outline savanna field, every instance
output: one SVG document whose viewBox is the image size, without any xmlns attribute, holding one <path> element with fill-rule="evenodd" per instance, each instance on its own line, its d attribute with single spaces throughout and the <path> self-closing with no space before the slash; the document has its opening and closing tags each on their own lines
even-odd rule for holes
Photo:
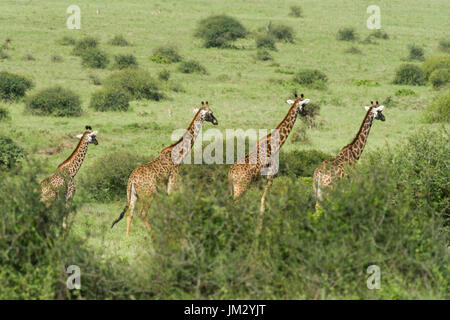
<svg viewBox="0 0 450 320">
<path fill-rule="evenodd" d="M 418 1 L 240 1 L 66 1 L 1 0 L 0 5 L 0 202 L 0 299 L 28 299 L 449 299 L 449 188 L 450 54 L 449 0 Z M 180 167 L 181 185 L 174 194 L 161 193 L 152 203 L 147 218 L 152 228 L 151 237 L 138 217 L 133 220 L 130 237 L 125 237 L 126 218 L 110 229 L 125 205 L 127 177 L 136 166 L 152 160 L 164 148 L 175 141 L 174 130 L 187 128 L 202 100 L 207 101 L 219 123 L 216 127 L 205 121 L 202 130 L 217 129 L 225 135 L 226 129 L 273 129 L 283 119 L 296 92 L 310 99 L 308 119 L 298 119 L 280 153 L 280 170 L 269 193 L 261 234 L 254 234 L 265 180 L 255 182 L 236 205 L 229 193 L 227 175 L 230 164 L 184 164 Z M 364 152 L 348 178 L 338 181 L 316 212 L 312 178 L 314 169 L 324 160 L 332 158 L 356 136 L 371 100 L 384 104 L 385 122 L 374 121 Z M 86 124 L 97 130 L 98 145 L 89 145 L 87 155 L 75 179 L 76 192 L 69 209 L 59 198 L 50 209 L 41 204 L 39 182 L 56 171 L 57 166 L 71 155 Z M 81 267 L 81 290 L 68 290 L 65 270 L 70 264 Z M 68 6 L 75 4 L 81 9 L 81 30 L 69 30 L 66 25 Z M 380 6 L 381 30 L 367 29 L 368 5 Z M 367 267 L 377 265 L 381 272 L 380 289 L 367 288 Z M 212 29 L 233 30 L 233 36 L 215 37 Z M 61 228 L 64 215 L 68 217 L 68 229 Z"/>
</svg>

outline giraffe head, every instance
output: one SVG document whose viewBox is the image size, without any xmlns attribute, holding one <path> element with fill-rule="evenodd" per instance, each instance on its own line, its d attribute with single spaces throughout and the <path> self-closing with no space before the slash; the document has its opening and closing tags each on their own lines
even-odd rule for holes
<svg viewBox="0 0 450 320">
<path fill-rule="evenodd" d="M 85 128 L 86 129 L 85 133 L 77 135 L 78 140 L 79 139 L 82 139 L 85 135 L 88 143 L 93 143 L 94 145 L 98 145 L 98 141 L 96 140 L 96 136 L 98 131 L 92 131 L 92 127 L 87 125 Z"/>
<path fill-rule="evenodd" d="M 295 100 L 289 99 L 286 101 L 289 105 L 293 106 L 295 103 L 297 106 L 297 113 L 301 115 L 302 116 L 306 116 L 306 110 L 305 108 L 307 103 L 309 103 L 310 99 L 305 99 L 303 93 L 302 93 L 299 98 L 296 92 L 294 95 L 295 96 Z"/>
<path fill-rule="evenodd" d="M 209 105 L 207 100 L 206 103 L 202 101 L 202 103 L 201 101 L 202 106 L 199 111 L 200 116 L 203 121 L 211 122 L 214 125 L 218 125 L 218 121 L 217 120 L 214 116 L 212 111 L 210 110 Z"/>
<path fill-rule="evenodd" d="M 371 100 L 371 106 L 365 106 L 366 111 L 367 111 L 371 110 L 372 114 L 371 112 L 372 119 L 378 120 L 385 121 L 385 117 L 382 113 L 384 107 L 382 104 L 380 107 L 377 100 L 375 104 Z"/>
</svg>

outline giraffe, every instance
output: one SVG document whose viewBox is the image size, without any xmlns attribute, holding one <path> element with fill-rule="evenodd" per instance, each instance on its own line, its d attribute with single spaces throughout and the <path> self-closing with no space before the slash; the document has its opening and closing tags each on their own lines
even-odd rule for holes
<svg viewBox="0 0 450 320">
<path fill-rule="evenodd" d="M 66 206 L 69 206 L 71 200 L 75 193 L 74 178 L 79 170 L 85 158 L 89 144 L 99 145 L 96 139 L 97 131 L 92 131 L 91 126 L 85 126 L 86 131 L 82 134 L 77 135 L 77 138 L 80 139 L 77 146 L 71 155 L 63 162 L 59 165 L 55 173 L 41 181 L 40 185 L 42 190 L 41 201 L 49 205 L 55 200 L 59 191 L 64 190 L 65 194 Z"/>
<path fill-rule="evenodd" d="M 139 211 L 139 215 L 148 231 L 151 232 L 151 228 L 149 222 L 145 219 L 153 197 L 158 193 L 157 187 L 161 184 L 167 184 L 167 193 L 171 194 L 177 185 L 179 176 L 179 166 L 184 158 L 190 151 L 201 128 L 204 121 L 210 122 L 214 125 L 218 124 L 217 120 L 210 109 L 209 104 L 202 101 L 202 105 L 197 112 L 183 136 L 178 141 L 171 145 L 162 149 L 158 157 L 148 163 L 135 168 L 129 176 L 127 187 L 127 204 L 116 221 L 113 222 L 111 228 L 127 214 L 127 224 L 126 235 L 129 236 L 131 223 L 136 205 L 140 206 Z"/>
<path fill-rule="evenodd" d="M 371 100 L 371 106 L 365 106 L 366 114 L 359 130 L 352 142 L 341 149 L 341 150 L 335 158 L 323 162 L 315 169 L 313 177 L 313 182 L 316 198 L 316 212 L 319 207 L 319 200 L 322 200 L 322 194 L 323 188 L 331 185 L 333 181 L 347 176 L 346 169 L 360 158 L 366 144 L 374 119 L 378 120 L 385 121 L 385 117 L 382 113 L 384 106 L 378 104 L 377 100 L 375 105 Z"/>
<path fill-rule="evenodd" d="M 265 210 L 265 200 L 268 192 L 273 182 L 273 177 L 276 172 L 276 164 L 273 156 L 278 152 L 288 137 L 293 127 L 298 115 L 305 116 L 305 106 L 310 100 L 304 98 L 302 93 L 300 98 L 295 95 L 295 100 L 286 100 L 291 106 L 285 117 L 271 133 L 258 141 L 255 149 L 244 157 L 238 160 L 231 167 L 228 174 L 228 178 L 230 182 L 231 190 L 235 203 L 238 201 L 241 196 L 247 189 L 250 185 L 252 181 L 256 180 L 261 174 L 265 175 L 267 179 L 267 183 L 261 199 L 260 214 L 257 230 L 259 230 L 262 222 L 261 217 Z"/>
</svg>

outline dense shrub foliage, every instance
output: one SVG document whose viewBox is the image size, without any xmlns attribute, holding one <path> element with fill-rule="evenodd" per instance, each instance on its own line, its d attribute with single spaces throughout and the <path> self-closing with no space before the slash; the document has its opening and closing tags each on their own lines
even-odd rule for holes
<svg viewBox="0 0 450 320">
<path fill-rule="evenodd" d="M 332 156 L 317 150 L 309 150 L 303 151 L 295 150 L 297 151 L 285 152 L 281 152 L 279 158 L 280 164 L 279 169 L 279 173 L 283 175 L 301 177 L 312 177 L 316 167 L 321 164 L 324 160 L 328 160 L 332 158 Z"/>
<path fill-rule="evenodd" d="M 120 69 L 130 68 L 134 68 L 138 66 L 137 60 L 136 59 L 134 55 L 130 54 L 123 54 L 114 56 L 114 57 L 115 62 L 113 68 Z"/>
<path fill-rule="evenodd" d="M 445 52 L 450 53 L 450 39 L 441 39 L 439 42 L 439 48 L 440 50 Z"/>
<path fill-rule="evenodd" d="M 292 5 L 290 8 L 289 16 L 296 17 L 302 17 L 302 14 L 303 10 L 301 6 L 296 5 Z"/>
<path fill-rule="evenodd" d="M 158 79 L 162 81 L 168 81 L 170 79 L 170 75 L 171 75 L 170 71 L 166 69 L 162 70 L 158 73 Z"/>
<path fill-rule="evenodd" d="M 302 69 L 294 75 L 293 80 L 295 82 L 301 85 L 303 85 L 308 87 L 315 88 L 319 89 L 325 87 L 326 83 L 328 80 L 327 76 L 322 72 L 318 70 L 306 69 Z"/>
<path fill-rule="evenodd" d="M 112 39 L 108 41 L 108 44 L 115 46 L 128 46 L 129 44 L 129 43 L 125 38 L 123 35 L 115 35 Z"/>
<path fill-rule="evenodd" d="M 187 60 L 182 62 L 181 62 L 178 68 L 179 71 L 183 73 L 196 73 L 207 74 L 207 72 L 206 68 L 197 61 L 195 60 Z"/>
<path fill-rule="evenodd" d="M 164 46 L 156 48 L 153 52 L 153 54 L 150 59 L 150 60 L 155 62 L 157 63 L 168 64 L 182 61 L 183 59 L 178 50 L 175 46 L 167 45 L 169 46 Z"/>
<path fill-rule="evenodd" d="M 409 54 L 408 59 L 413 60 L 417 60 L 421 61 L 425 60 L 424 53 L 424 49 L 414 44 L 409 46 Z"/>
<path fill-rule="evenodd" d="M 0 121 L 10 120 L 9 119 L 11 118 L 10 115 L 9 111 L 5 108 L 4 107 L 0 107 Z"/>
<path fill-rule="evenodd" d="M 437 69 L 433 71 L 430 75 L 429 80 L 435 89 L 443 86 L 447 84 L 449 82 L 450 78 L 450 69 L 443 68 L 441 69 Z"/>
<path fill-rule="evenodd" d="M 450 56 L 435 56 L 437 57 L 432 57 L 427 59 L 422 65 L 422 68 L 425 74 L 426 79 L 428 79 L 433 71 L 439 69 L 450 69 Z"/>
<path fill-rule="evenodd" d="M 109 63 L 109 59 L 107 54 L 104 52 L 96 48 L 90 48 L 85 50 L 81 53 L 82 61 L 83 66 L 91 68 L 103 69 L 107 67 Z"/>
<path fill-rule="evenodd" d="M 0 169 L 4 170 L 6 168 L 11 169 L 20 161 L 26 156 L 25 150 L 14 142 L 11 138 L 1 135 L 0 136 Z"/>
<path fill-rule="evenodd" d="M 147 71 L 138 69 L 130 69 L 128 68 L 115 72 L 103 81 L 106 87 L 118 90 L 123 90 L 127 91 L 132 99 L 138 99 L 161 100 L 164 96 L 160 88 L 158 81 L 153 78 Z"/>
<path fill-rule="evenodd" d="M 337 39 L 343 41 L 352 41 L 357 40 L 358 36 L 355 29 L 351 27 L 346 27 L 338 30 L 337 35 Z"/>
<path fill-rule="evenodd" d="M 122 90 L 110 89 L 106 88 L 98 91 L 93 94 L 90 101 L 89 107 L 97 111 L 127 111 L 129 107 L 129 102 L 130 96 L 126 91 Z"/>
<path fill-rule="evenodd" d="M 204 40 L 204 46 L 208 48 L 211 47 L 217 47 L 221 48 L 230 47 L 232 42 L 240 38 L 245 38 L 247 35 L 247 31 L 245 27 L 238 21 L 234 18 L 230 17 L 226 15 L 218 15 L 216 16 L 211 16 L 200 21 L 197 28 L 195 35 L 200 38 Z"/>
<path fill-rule="evenodd" d="M 79 96 L 71 90 L 57 86 L 50 88 L 44 89 L 25 99 L 27 109 L 32 113 L 38 115 L 69 116 L 80 116 L 82 111 L 81 106 L 81 102 Z"/>
<path fill-rule="evenodd" d="M 273 60 L 273 58 L 268 50 L 262 49 L 258 49 L 256 55 L 256 59 L 258 60 L 265 61 L 269 60 Z"/>
<path fill-rule="evenodd" d="M 450 122 L 450 91 L 448 91 L 438 97 L 424 109 L 424 117 L 425 121 L 429 123 L 438 122 L 442 122 L 446 123 Z"/>
<path fill-rule="evenodd" d="M 106 155 L 97 159 L 93 164 L 86 168 L 81 180 L 81 186 L 86 190 L 93 200 L 100 201 L 122 200 L 126 202 L 126 191 L 128 178 L 131 173 L 137 166 L 150 161 L 150 159 L 136 154 L 122 151 Z"/>
<path fill-rule="evenodd" d="M 389 36 L 384 30 L 380 29 L 376 29 L 378 30 L 374 30 L 370 35 L 370 37 L 375 37 L 373 38 L 388 40 L 389 38 Z"/>
<path fill-rule="evenodd" d="M 65 36 L 63 37 L 59 40 L 58 41 L 59 44 L 65 46 L 71 45 L 75 45 L 76 41 L 75 38 L 74 38 L 70 36 Z"/>
<path fill-rule="evenodd" d="M 271 50 L 276 50 L 276 46 L 274 37 L 268 34 L 261 34 L 256 37 L 256 47 L 259 48 L 265 48 Z"/>
<path fill-rule="evenodd" d="M 425 82 L 425 77 L 424 73 L 421 68 L 415 65 L 411 64 L 402 64 L 396 71 L 396 73 L 393 82 L 394 84 L 417 85 L 423 85 Z"/>
<path fill-rule="evenodd" d="M 20 75 L 15 74 L 4 71 L 0 71 L 0 100 L 14 101 L 19 99 L 25 95 L 26 91 L 33 87 L 33 82 L 30 80 Z"/>
<path fill-rule="evenodd" d="M 295 38 L 295 33 L 293 28 L 289 26 L 281 24 L 270 24 L 268 28 L 268 34 L 274 38 L 280 41 L 284 41 L 286 42 L 293 43 Z"/>
<path fill-rule="evenodd" d="M 93 49 L 97 48 L 98 44 L 98 43 L 97 39 L 89 36 L 75 42 L 75 45 L 72 51 L 72 54 L 77 56 L 81 56 L 85 51 L 89 49 Z"/>
</svg>

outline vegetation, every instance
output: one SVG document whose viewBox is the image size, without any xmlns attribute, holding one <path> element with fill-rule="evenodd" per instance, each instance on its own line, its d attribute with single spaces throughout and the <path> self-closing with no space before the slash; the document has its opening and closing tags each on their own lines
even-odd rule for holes
<svg viewBox="0 0 450 320">
<path fill-rule="evenodd" d="M 174 46 L 164 46 L 156 48 L 153 52 L 153 56 L 149 59 L 154 62 L 164 64 L 168 64 L 182 61 L 183 57 L 179 54 L 178 49 Z"/>
<path fill-rule="evenodd" d="M 96 49 L 98 45 L 98 40 L 93 37 L 86 37 L 82 39 L 77 41 L 76 41 L 75 45 L 72 51 L 72 54 L 77 56 L 81 56 L 86 50 L 91 49 Z"/>
<path fill-rule="evenodd" d="M 362 51 L 358 48 L 354 46 L 353 46 L 349 48 L 345 51 L 345 53 L 352 54 L 362 54 Z"/>
<path fill-rule="evenodd" d="M 273 60 L 273 58 L 270 53 L 270 52 L 264 49 L 259 49 L 257 50 L 256 59 L 258 60 L 265 61 L 269 60 Z"/>
<path fill-rule="evenodd" d="M 206 68 L 197 61 L 195 60 L 187 60 L 182 62 L 181 62 L 178 68 L 179 71 L 183 73 L 194 73 L 207 74 L 207 72 Z"/>
<path fill-rule="evenodd" d="M 127 111 L 129 107 L 129 100 L 130 98 L 128 93 L 122 90 L 107 89 L 103 89 L 94 93 L 91 98 L 90 104 L 90 108 L 91 108 L 97 111 Z"/>
<path fill-rule="evenodd" d="M 393 83 L 396 84 L 419 85 L 423 85 L 425 82 L 425 77 L 424 73 L 421 68 L 413 64 L 403 64 L 397 69 Z"/>
<path fill-rule="evenodd" d="M 270 24 L 268 28 L 268 34 L 279 41 L 285 41 L 283 42 L 293 43 L 295 39 L 295 35 L 294 30 L 292 27 L 281 24 Z"/>
<path fill-rule="evenodd" d="M 74 38 L 70 36 L 65 36 L 63 37 L 57 42 L 61 45 L 66 46 L 71 45 L 75 45 L 76 43 L 76 42 L 75 38 Z"/>
<path fill-rule="evenodd" d="M 165 69 L 163 70 L 161 70 L 158 74 L 158 79 L 162 81 L 168 81 L 170 77 L 170 73 L 171 74 L 169 70 Z"/>
<path fill-rule="evenodd" d="M 33 82 L 30 80 L 20 75 L 15 74 L 5 71 L 0 71 L 0 100 L 11 101 L 17 101 L 25 95 L 26 91 L 33 87 Z"/>
<path fill-rule="evenodd" d="M 423 61 L 425 60 L 424 53 L 424 49 L 414 44 L 413 44 L 409 46 L 409 54 L 408 59 L 411 60 L 416 60 Z"/>
<path fill-rule="evenodd" d="M 59 86 L 51 87 L 52 88 L 43 89 L 31 96 L 29 96 L 25 99 L 26 107 L 32 114 L 39 115 L 51 115 L 61 117 L 67 117 L 80 116 L 82 112 L 80 97 L 70 89 L 66 89 Z"/>
<path fill-rule="evenodd" d="M 12 168 L 20 161 L 26 156 L 25 150 L 14 142 L 11 138 L 1 135 L 0 136 L 0 167 L 2 172 L 5 168 L 10 169 Z"/>
<path fill-rule="evenodd" d="M 293 81 L 304 86 L 319 89 L 324 88 L 328 79 L 328 77 L 322 72 L 318 70 L 307 69 L 303 69 L 296 73 L 293 79 Z"/>
<path fill-rule="evenodd" d="M 353 41 L 357 40 L 358 36 L 355 29 L 351 27 L 346 27 L 338 30 L 337 35 L 337 40 L 346 41 Z"/>
<path fill-rule="evenodd" d="M 117 69 L 134 68 L 138 66 L 137 60 L 136 59 L 134 55 L 130 54 L 120 54 L 122 55 L 118 55 L 114 56 L 115 64 L 114 62 L 113 68 Z"/>
<path fill-rule="evenodd" d="M 272 35 L 266 34 L 261 34 L 256 37 L 256 47 L 259 48 L 263 48 L 276 51 L 276 45 L 275 40 Z"/>
<path fill-rule="evenodd" d="M 0 107 L 0 123 L 1 121 L 10 120 L 10 115 L 9 111 L 5 108 L 4 107 Z"/>
<path fill-rule="evenodd" d="M 448 123 L 450 122 L 450 91 L 447 91 L 436 98 L 425 108 L 424 113 L 424 120 L 429 123 L 439 122 Z"/>
<path fill-rule="evenodd" d="M 378 30 L 374 30 L 370 35 L 370 37 L 387 40 L 389 39 L 389 36 L 385 31 L 381 29 L 376 29 Z"/>
<path fill-rule="evenodd" d="M 422 68 L 426 79 L 429 79 L 431 73 L 437 69 L 450 69 L 450 57 L 448 56 L 436 56 L 434 57 L 429 58 L 423 63 Z"/>
<path fill-rule="evenodd" d="M 433 71 L 430 75 L 429 80 L 432 84 L 434 88 L 438 88 L 443 86 L 447 84 L 449 82 L 450 78 L 450 69 L 446 68 L 441 68 L 443 69 L 437 69 Z"/>
<path fill-rule="evenodd" d="M 109 59 L 106 53 L 96 48 L 85 49 L 81 54 L 83 66 L 91 68 L 95 68 L 102 69 L 106 68 L 109 63 Z"/>
<path fill-rule="evenodd" d="M 128 46 L 130 45 L 128 41 L 127 41 L 123 35 L 115 35 L 112 39 L 108 41 L 108 44 L 115 46 L 122 46 L 120 47 Z"/>
<path fill-rule="evenodd" d="M 301 6 L 296 5 L 292 5 L 290 8 L 289 16 L 296 17 L 302 17 L 302 14 L 303 10 Z"/>
<path fill-rule="evenodd" d="M 450 40 L 448 39 L 441 39 L 439 42 L 439 48 L 442 52 L 443 51 L 447 53 L 450 53 Z"/>
<path fill-rule="evenodd" d="M 247 36 L 247 30 L 239 21 L 232 17 L 225 15 L 215 15 L 201 20 L 198 25 L 195 36 L 203 39 L 205 48 L 216 47 L 223 48 L 230 47 L 233 41 Z"/>
</svg>

